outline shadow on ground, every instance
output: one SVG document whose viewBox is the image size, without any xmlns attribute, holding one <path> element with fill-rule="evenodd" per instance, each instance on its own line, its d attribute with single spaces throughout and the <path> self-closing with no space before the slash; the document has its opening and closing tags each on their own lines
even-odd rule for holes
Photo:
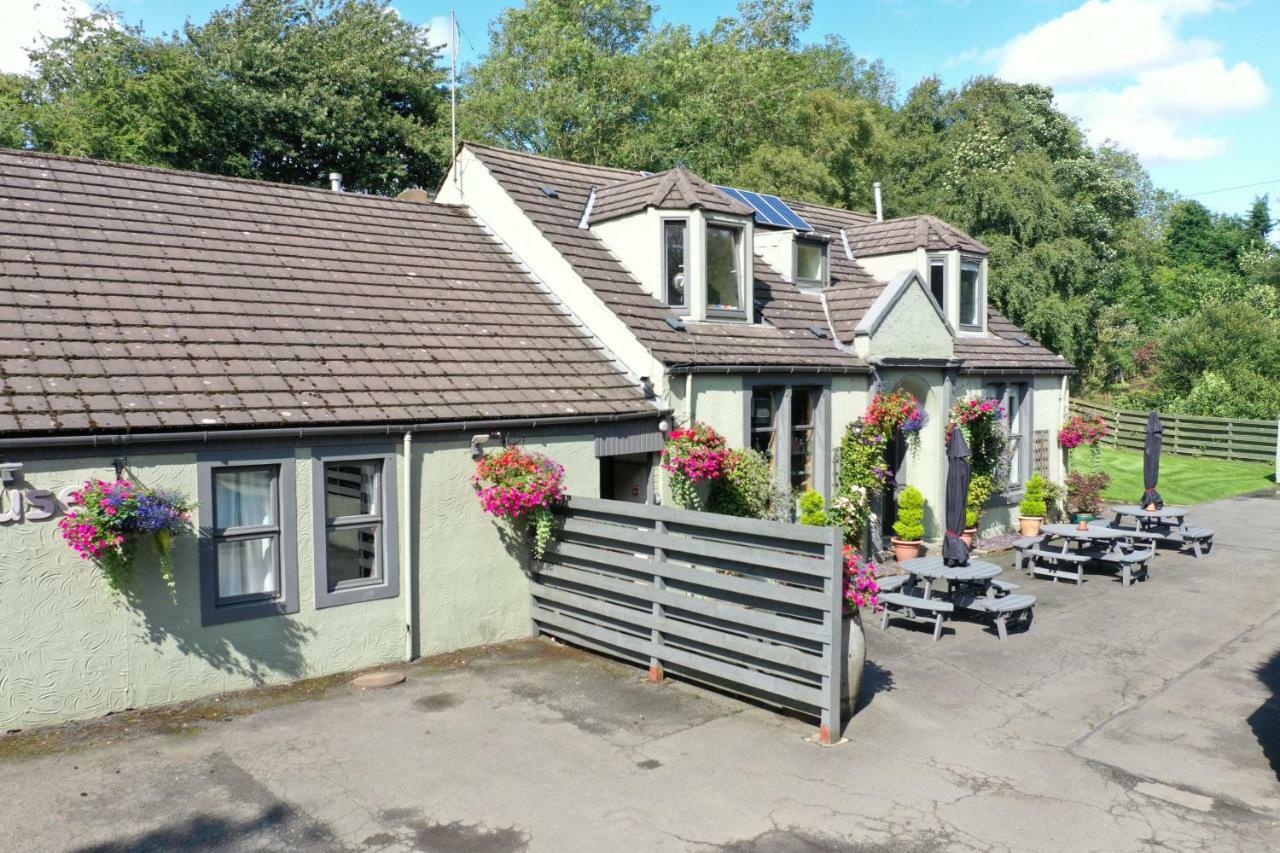
<svg viewBox="0 0 1280 853">
<path fill-rule="evenodd" d="M 1257 676 L 1270 692 L 1268 698 L 1246 719 L 1259 744 L 1272 770 L 1280 781 L 1280 652 L 1276 652 L 1269 661 L 1257 670 Z"/>
<path fill-rule="evenodd" d="M 284 804 L 275 804 L 266 808 L 256 817 L 240 820 L 206 814 L 201 814 L 156 829 L 127 840 L 120 840 L 76 849 L 75 853 L 161 853 L 167 851 L 201 851 L 205 853 L 251 849 L 305 849 L 309 851 L 336 851 L 340 849 L 328 831 L 304 820 L 290 807 Z"/>
</svg>

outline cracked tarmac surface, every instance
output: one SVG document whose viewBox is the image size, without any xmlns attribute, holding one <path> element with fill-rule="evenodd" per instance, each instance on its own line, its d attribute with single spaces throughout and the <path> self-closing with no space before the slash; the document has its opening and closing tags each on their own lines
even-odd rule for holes
<svg viewBox="0 0 1280 853">
<path fill-rule="evenodd" d="M 1238 498 L 1196 508 L 1194 521 L 1219 529 L 1218 547 L 1202 561 L 1162 550 L 1148 581 L 1127 589 L 1100 573 L 1081 587 L 1005 575 L 1039 598 L 1035 630 L 1000 643 L 983 624 L 955 621 L 936 645 L 925 631 L 869 624 L 864 706 L 844 733 L 850 742 L 828 750 L 805 742 L 814 725 L 673 681 L 650 686 L 640 670 L 536 640 L 467 654 L 467 666 L 406 665 L 407 683 L 381 692 L 332 687 L 321 698 L 202 723 L 194 737 L 146 733 L 67 751 L 0 762 L 0 851 L 434 851 L 441 853 L 720 851 L 727 853 L 852 853 L 856 851 L 1274 851 L 1280 847 L 1280 522 L 1275 499 Z"/>
</svg>

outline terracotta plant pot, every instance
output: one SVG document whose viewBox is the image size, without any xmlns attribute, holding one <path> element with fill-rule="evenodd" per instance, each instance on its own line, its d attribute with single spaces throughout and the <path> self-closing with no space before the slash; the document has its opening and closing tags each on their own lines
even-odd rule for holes
<svg viewBox="0 0 1280 853">
<path fill-rule="evenodd" d="M 857 710 L 857 703 L 866 657 L 866 644 L 859 611 L 855 609 L 844 613 L 842 621 L 842 636 L 846 653 L 843 659 L 844 666 L 841 673 L 842 689 L 841 693 L 843 722 L 847 723 Z"/>
<path fill-rule="evenodd" d="M 1077 522 L 1077 528 L 1081 530 L 1088 530 L 1088 523 L 1096 518 L 1096 515 L 1085 513 L 1079 513 L 1075 515 L 1075 519 Z"/>
<path fill-rule="evenodd" d="M 1021 535 L 1025 537 L 1039 536 L 1044 517 L 1037 517 L 1019 516 Z"/>
<path fill-rule="evenodd" d="M 894 551 L 895 559 L 899 562 L 903 562 L 920 557 L 923 550 L 923 540 L 905 541 L 895 537 L 891 539 Z"/>
<path fill-rule="evenodd" d="M 968 548 L 972 549 L 976 540 L 978 528 L 975 527 L 971 528 L 965 528 L 961 534 L 961 539 Z"/>
</svg>

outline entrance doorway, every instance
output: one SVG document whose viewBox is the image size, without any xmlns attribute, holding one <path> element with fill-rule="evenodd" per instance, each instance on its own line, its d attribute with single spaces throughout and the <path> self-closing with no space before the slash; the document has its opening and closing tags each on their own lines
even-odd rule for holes
<svg viewBox="0 0 1280 853">
<path fill-rule="evenodd" d="M 898 497 L 907 485 L 907 477 L 908 441 L 901 432 L 895 432 L 894 436 L 885 446 L 885 463 L 890 473 L 890 478 L 882 494 L 880 515 L 882 546 L 888 548 L 893 534 L 893 525 L 897 519 L 897 511 Z"/>
<path fill-rule="evenodd" d="M 653 461 L 652 454 L 630 454 L 605 457 L 600 458 L 600 496 L 605 499 L 641 503 L 652 503 L 652 483 Z"/>
</svg>

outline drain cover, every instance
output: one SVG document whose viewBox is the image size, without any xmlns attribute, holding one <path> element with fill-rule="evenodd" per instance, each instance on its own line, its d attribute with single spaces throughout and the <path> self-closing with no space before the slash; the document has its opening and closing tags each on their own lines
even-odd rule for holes
<svg viewBox="0 0 1280 853">
<path fill-rule="evenodd" d="M 407 679 L 403 673 L 395 672 L 377 672 L 361 675 L 353 679 L 352 686 L 363 689 L 374 689 L 391 687 L 402 683 Z"/>
</svg>

